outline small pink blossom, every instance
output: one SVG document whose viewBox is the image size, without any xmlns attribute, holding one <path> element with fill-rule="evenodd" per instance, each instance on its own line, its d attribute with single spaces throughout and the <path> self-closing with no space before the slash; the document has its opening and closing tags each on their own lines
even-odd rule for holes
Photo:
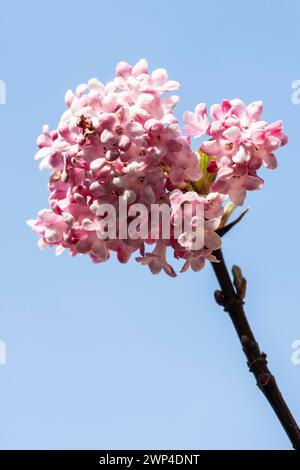
<svg viewBox="0 0 300 470">
<path fill-rule="evenodd" d="M 183 116 L 184 122 L 185 123 L 184 130 L 188 135 L 191 135 L 197 138 L 201 137 L 207 133 L 209 128 L 209 121 L 208 121 L 206 105 L 203 103 L 196 105 L 194 113 L 186 111 Z"/>
</svg>

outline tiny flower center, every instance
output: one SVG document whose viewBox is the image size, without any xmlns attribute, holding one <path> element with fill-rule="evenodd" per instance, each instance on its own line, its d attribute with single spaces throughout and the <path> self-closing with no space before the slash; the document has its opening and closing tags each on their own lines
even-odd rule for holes
<svg viewBox="0 0 300 470">
<path fill-rule="evenodd" d="M 123 130 L 124 131 L 122 126 L 116 126 L 115 131 L 118 135 L 122 135 L 123 134 Z"/>
<path fill-rule="evenodd" d="M 225 149 L 229 151 L 231 151 L 233 148 L 233 143 L 231 142 L 229 142 L 225 144 Z"/>
</svg>

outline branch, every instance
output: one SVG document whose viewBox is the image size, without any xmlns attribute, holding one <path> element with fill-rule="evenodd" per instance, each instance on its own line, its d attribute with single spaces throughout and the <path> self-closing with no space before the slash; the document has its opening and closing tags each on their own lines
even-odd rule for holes
<svg viewBox="0 0 300 470">
<path fill-rule="evenodd" d="M 265 396 L 270 404 L 295 449 L 300 451 L 300 430 L 278 387 L 275 378 L 270 371 L 267 364 L 267 357 L 265 353 L 261 351 L 249 324 L 243 307 L 244 303 L 243 299 L 245 295 L 246 281 L 243 277 L 240 268 L 236 267 L 233 268 L 234 286 L 232 282 L 225 263 L 221 249 L 214 252 L 219 262 L 213 262 L 212 266 L 218 280 L 221 290 L 215 291 L 215 298 L 218 304 L 223 306 L 225 311 L 227 312 L 234 326 L 246 357 L 249 369 L 254 375 L 258 386 Z"/>
<path fill-rule="evenodd" d="M 217 232 L 219 235 L 221 237 L 227 233 L 229 231 L 238 223 L 242 220 L 249 210 L 249 208 L 246 208 L 235 220 L 230 223 L 226 225 L 224 225 L 217 229 Z"/>
</svg>

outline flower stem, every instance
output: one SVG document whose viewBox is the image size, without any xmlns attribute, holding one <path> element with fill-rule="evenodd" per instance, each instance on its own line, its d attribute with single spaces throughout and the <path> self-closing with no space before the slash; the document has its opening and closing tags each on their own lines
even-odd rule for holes
<svg viewBox="0 0 300 470">
<path fill-rule="evenodd" d="M 274 376 L 270 371 L 267 364 L 267 357 L 265 353 L 261 351 L 249 324 L 243 306 L 243 296 L 239 295 L 238 282 L 237 278 L 233 283 L 227 269 L 221 250 L 217 250 L 214 254 L 220 262 L 211 264 L 215 273 L 221 289 L 220 291 L 216 291 L 215 296 L 217 303 L 223 306 L 225 311 L 227 312 L 234 326 L 246 357 L 249 369 L 254 375 L 256 379 L 257 385 L 263 393 L 270 404 L 291 442 L 295 450 L 300 450 L 300 430 L 297 424 L 279 389 Z"/>
</svg>

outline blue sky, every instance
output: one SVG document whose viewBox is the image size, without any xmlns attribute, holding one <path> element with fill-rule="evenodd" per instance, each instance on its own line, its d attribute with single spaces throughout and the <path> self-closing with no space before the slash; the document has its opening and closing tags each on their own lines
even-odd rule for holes
<svg viewBox="0 0 300 470">
<path fill-rule="evenodd" d="M 291 343 L 300 337 L 299 301 L 299 150 L 300 106 L 291 103 L 291 82 L 300 78 L 299 51 L 300 32 L 299 25 L 300 3 L 292 0 L 284 5 L 281 1 L 224 2 L 136 0 L 107 2 L 91 0 L 87 3 L 77 1 L 19 2 L 13 0 L 0 6 L 0 79 L 5 81 L 7 90 L 6 105 L 0 105 L 1 185 L 2 227 L 1 232 L 0 339 L 6 342 L 8 363 L 0 368 L 0 405 L 1 409 L 0 448 L 5 449 L 142 449 L 287 449 L 291 446 L 250 375 L 230 321 L 213 300 L 213 292 L 217 285 L 210 266 L 200 273 L 189 272 L 174 279 L 161 275 L 155 277 L 132 260 L 125 266 L 114 261 L 94 266 L 85 256 L 72 259 L 66 254 L 56 259 L 52 250 L 41 252 L 36 249 L 37 238 L 24 223 L 47 204 L 47 173 L 40 173 L 33 159 L 36 138 L 44 122 L 54 127 L 64 108 L 63 96 L 67 89 L 96 76 L 104 82 L 112 78 L 116 62 L 122 59 L 134 64 L 141 57 L 148 58 L 151 68 L 166 67 L 171 78 L 181 82 L 179 114 L 203 100 L 210 105 L 223 99 L 239 97 L 246 102 L 262 99 L 265 105 L 265 118 L 269 120 L 284 119 L 290 143 L 279 154 L 279 170 L 264 172 L 265 190 L 250 195 L 247 203 L 251 209 L 245 220 L 224 241 L 224 252 L 229 264 L 241 265 L 249 283 L 246 307 L 250 321 L 288 402 L 300 422 L 300 367 L 291 362 Z"/>
</svg>

